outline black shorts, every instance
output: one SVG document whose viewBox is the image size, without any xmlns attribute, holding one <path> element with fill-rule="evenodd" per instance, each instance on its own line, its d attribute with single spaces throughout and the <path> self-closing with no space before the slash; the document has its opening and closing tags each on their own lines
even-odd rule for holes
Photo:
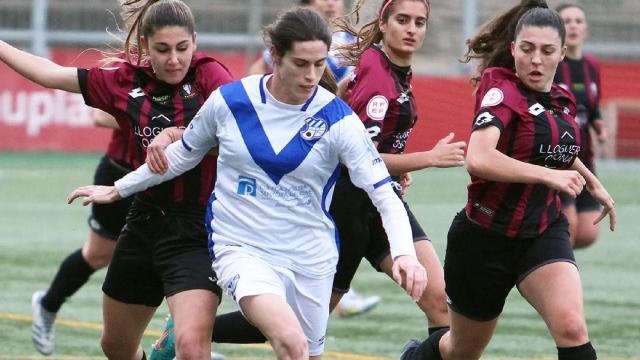
<svg viewBox="0 0 640 360">
<path fill-rule="evenodd" d="M 544 265 L 561 261 L 576 264 L 569 238 L 567 218 L 562 214 L 543 234 L 535 238 L 511 238 L 480 226 L 470 221 L 462 210 L 454 219 L 449 231 L 444 268 L 447 300 L 452 310 L 474 320 L 485 321 L 495 319 L 502 311 L 507 296 L 512 288 L 517 285 L 531 272 Z"/>
<path fill-rule="evenodd" d="M 333 291 L 344 293 L 349 290 L 351 282 L 358 268 L 362 258 L 366 258 L 376 270 L 381 271 L 380 264 L 385 257 L 390 254 L 390 247 L 387 235 L 382 224 L 381 218 L 376 208 L 372 203 L 366 192 L 352 184 L 347 175 L 341 176 L 336 185 L 330 210 L 338 230 L 340 241 L 340 250 L 337 271 L 334 277 Z M 407 203 L 403 200 L 409 219 L 414 241 L 429 240 L 424 231 L 411 211 Z"/>
<path fill-rule="evenodd" d="M 116 241 L 125 222 L 126 216 L 133 198 L 126 198 L 110 204 L 100 204 L 92 203 L 92 207 L 91 214 L 88 219 L 88 224 L 92 231 L 103 237 Z M 125 164 L 112 159 L 103 155 L 95 171 L 94 178 L 94 184 L 99 185 L 112 186 L 114 182 L 132 170 Z"/>
<path fill-rule="evenodd" d="M 582 189 L 584 190 L 575 198 L 565 193 L 560 193 L 560 197 L 563 208 L 564 207 L 575 205 L 577 212 L 599 211 L 603 208 L 601 206 L 586 189 Z"/>
<path fill-rule="evenodd" d="M 103 292 L 116 300 L 129 304 L 137 304 L 158 307 L 164 298 L 186 290 L 201 289 L 213 291 L 221 300 L 221 289 L 217 286 L 215 274 L 211 267 L 211 261 L 208 250 L 208 238 L 204 223 L 204 211 L 180 208 L 163 209 L 143 200 L 138 195 L 133 202 L 125 225 L 117 243 L 116 248 L 103 285 Z"/>
</svg>

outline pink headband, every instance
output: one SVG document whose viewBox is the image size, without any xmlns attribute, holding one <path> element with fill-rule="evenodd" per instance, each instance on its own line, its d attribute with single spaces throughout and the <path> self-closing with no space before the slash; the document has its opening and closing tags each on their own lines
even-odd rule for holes
<svg viewBox="0 0 640 360">
<path fill-rule="evenodd" d="M 394 0 L 387 0 L 385 4 L 384 5 L 381 10 L 380 15 L 382 17 L 388 7 Z M 430 9 L 429 0 L 423 0 L 425 4 L 427 6 L 428 12 Z"/>
</svg>

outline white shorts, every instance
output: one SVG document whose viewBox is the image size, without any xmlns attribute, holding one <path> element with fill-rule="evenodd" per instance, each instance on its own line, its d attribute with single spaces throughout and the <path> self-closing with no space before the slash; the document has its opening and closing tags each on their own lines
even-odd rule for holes
<svg viewBox="0 0 640 360">
<path fill-rule="evenodd" d="M 241 247 L 233 247 L 233 249 L 226 249 L 216 256 L 212 266 L 218 278 L 217 282 L 221 289 L 238 304 L 243 297 L 264 294 L 274 294 L 283 298 L 293 310 L 307 338 L 310 356 L 317 356 L 323 353 L 329 313 L 329 305 L 333 281 L 333 276 L 319 279 L 308 277 L 277 265 L 271 264 L 255 255 L 247 252 Z"/>
</svg>

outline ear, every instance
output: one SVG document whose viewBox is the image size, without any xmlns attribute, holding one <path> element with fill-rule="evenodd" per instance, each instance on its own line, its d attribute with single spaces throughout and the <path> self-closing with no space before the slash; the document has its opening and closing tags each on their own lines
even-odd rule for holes
<svg viewBox="0 0 640 360">
<path fill-rule="evenodd" d="M 516 46 L 515 41 L 512 41 L 510 45 L 511 54 L 515 59 L 515 50 Z"/>
<path fill-rule="evenodd" d="M 383 34 L 384 35 L 387 31 L 387 22 L 384 22 L 382 18 L 381 17 L 378 21 L 378 25 L 380 30 Z"/>
<path fill-rule="evenodd" d="M 272 62 L 275 66 L 277 64 L 279 65 L 281 61 L 281 59 L 276 50 L 274 46 L 272 45 L 269 50 L 270 54 L 271 54 Z"/>
<path fill-rule="evenodd" d="M 562 45 L 561 52 L 560 61 L 564 60 L 567 50 L 567 46 L 565 44 L 563 47 Z"/>
<path fill-rule="evenodd" d="M 196 40 L 197 38 L 197 34 L 195 31 L 192 36 L 193 47 L 193 51 L 196 51 L 197 49 L 197 44 Z"/>
<path fill-rule="evenodd" d="M 140 50 L 141 50 L 148 55 L 149 53 L 149 46 L 147 38 L 143 36 L 140 36 L 139 40 Z"/>
</svg>

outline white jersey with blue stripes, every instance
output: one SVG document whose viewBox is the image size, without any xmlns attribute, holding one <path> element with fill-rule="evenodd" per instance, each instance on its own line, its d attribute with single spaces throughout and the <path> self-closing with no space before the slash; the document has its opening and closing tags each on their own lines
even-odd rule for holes
<svg viewBox="0 0 640 360">
<path fill-rule="evenodd" d="M 194 166 L 212 147 L 219 146 L 216 185 L 208 207 L 207 224 L 210 235 L 209 245 L 212 256 L 220 255 L 230 247 L 240 246 L 271 263 L 285 267 L 312 277 L 324 277 L 334 273 L 338 257 L 338 234 L 329 212 L 333 189 L 343 163 L 348 169 L 353 183 L 367 191 L 376 205 L 388 204 L 385 228 L 392 223 L 394 230 L 390 237 L 392 255 L 414 255 L 406 212 L 389 184 L 390 178 L 383 161 L 367 135 L 361 121 L 344 102 L 320 86 L 304 105 L 291 105 L 280 102 L 269 93 L 266 85 L 271 75 L 256 75 L 222 86 L 213 93 L 184 132 L 182 142 L 170 145 L 167 150 L 170 166 L 167 175 L 154 175 L 143 169 L 136 171 L 142 177 L 129 176 L 129 181 L 122 180 L 115 186 L 123 196 L 183 172 Z"/>
</svg>

